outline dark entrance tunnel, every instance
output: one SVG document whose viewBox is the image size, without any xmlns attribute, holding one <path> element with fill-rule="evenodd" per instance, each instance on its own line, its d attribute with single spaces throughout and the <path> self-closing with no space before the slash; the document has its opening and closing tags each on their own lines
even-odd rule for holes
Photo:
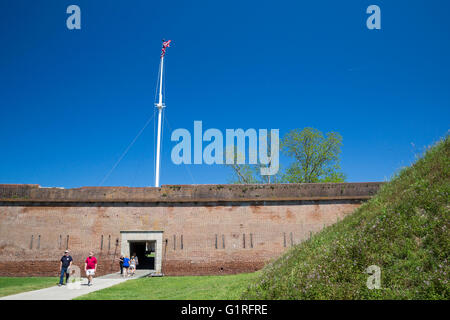
<svg viewBox="0 0 450 320">
<path fill-rule="evenodd" d="M 138 258 L 138 262 L 137 269 L 149 269 L 153 270 L 155 267 L 155 257 L 154 246 L 151 242 L 141 241 L 130 241 L 130 259 L 135 253 Z"/>
</svg>

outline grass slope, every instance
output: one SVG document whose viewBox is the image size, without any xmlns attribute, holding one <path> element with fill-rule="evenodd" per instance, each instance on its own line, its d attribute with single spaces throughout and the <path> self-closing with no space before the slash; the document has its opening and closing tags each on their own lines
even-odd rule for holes
<svg viewBox="0 0 450 320">
<path fill-rule="evenodd" d="M 257 275 L 257 273 L 244 274 L 219 276 L 194 276 L 172 277 L 162 277 L 144 278 L 127 281 L 118 285 L 91 293 L 77 298 L 77 300 L 108 300 L 112 299 L 119 300 L 124 300 L 128 299 L 137 300 L 166 300 L 164 299 L 174 300 L 237 300 L 248 285 L 249 281 L 253 280 Z"/>
<path fill-rule="evenodd" d="M 429 149 L 413 166 L 403 169 L 388 183 L 384 185 L 376 196 L 338 223 L 313 236 L 311 240 L 295 246 L 280 258 L 266 266 L 261 274 L 241 296 L 246 299 L 450 299 L 449 282 L 450 223 L 449 214 L 450 164 L 450 140 L 448 136 Z M 381 269 L 381 289 L 368 290 L 366 283 L 369 275 L 365 273 L 366 267 L 377 264 Z"/>
<path fill-rule="evenodd" d="M 55 277 L 0 277 L 0 297 L 29 291 L 36 290 L 56 285 L 58 283 L 58 279 Z"/>
</svg>

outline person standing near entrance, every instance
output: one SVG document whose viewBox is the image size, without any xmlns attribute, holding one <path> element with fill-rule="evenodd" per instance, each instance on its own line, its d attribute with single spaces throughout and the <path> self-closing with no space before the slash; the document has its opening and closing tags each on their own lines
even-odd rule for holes
<svg viewBox="0 0 450 320">
<path fill-rule="evenodd" d="M 123 275 L 123 267 L 124 257 L 122 253 L 119 258 L 120 272 L 121 275 Z"/>
<path fill-rule="evenodd" d="M 92 250 L 90 253 L 89 251 L 89 255 L 85 261 L 85 269 L 86 275 L 88 279 L 88 284 L 86 285 L 90 286 L 92 285 L 92 281 L 96 271 L 97 265 L 97 260 L 93 254 Z"/>
<path fill-rule="evenodd" d="M 64 254 L 60 260 L 60 280 L 58 286 L 62 286 L 63 285 L 64 273 L 66 276 L 66 284 L 68 283 L 70 268 L 72 264 L 73 260 L 71 256 L 69 254 L 69 250 L 65 250 Z"/>
<path fill-rule="evenodd" d="M 130 265 L 129 269 L 132 277 L 133 276 L 134 276 L 136 268 L 136 263 L 135 256 L 132 256 L 130 261 Z"/>
<path fill-rule="evenodd" d="M 133 254 L 135 261 L 135 266 L 137 267 L 139 264 L 138 258 L 136 254 L 137 253 L 133 253 Z"/>
</svg>

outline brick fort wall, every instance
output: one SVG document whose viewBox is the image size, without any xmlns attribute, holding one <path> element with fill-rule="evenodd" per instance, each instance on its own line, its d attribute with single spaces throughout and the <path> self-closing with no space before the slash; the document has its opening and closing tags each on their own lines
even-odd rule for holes
<svg viewBox="0 0 450 320">
<path fill-rule="evenodd" d="M 118 258 L 121 253 L 121 231 L 163 231 L 162 272 L 166 275 L 191 275 L 224 274 L 255 271 L 263 267 L 265 263 L 279 256 L 290 247 L 308 238 L 313 234 L 343 218 L 376 193 L 382 183 L 340 183 L 332 184 L 246 185 L 215 185 L 163 186 L 159 188 L 89 187 L 72 189 L 42 188 L 37 185 L 0 185 L 0 276 L 58 275 L 58 262 L 64 250 L 69 247 L 75 264 L 83 270 L 85 257 L 92 249 L 98 259 L 98 275 L 118 271 Z"/>
</svg>

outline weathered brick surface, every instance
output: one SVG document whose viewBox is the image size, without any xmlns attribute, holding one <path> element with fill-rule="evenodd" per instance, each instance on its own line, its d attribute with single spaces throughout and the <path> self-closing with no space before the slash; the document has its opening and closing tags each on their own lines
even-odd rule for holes
<svg viewBox="0 0 450 320">
<path fill-rule="evenodd" d="M 58 262 L 67 245 L 76 264 L 83 270 L 85 257 L 92 249 L 99 260 L 98 275 L 118 270 L 118 257 L 121 252 L 120 232 L 125 230 L 144 231 L 151 230 L 163 232 L 162 272 L 168 275 L 207 274 L 221 274 L 253 271 L 260 268 L 269 260 L 277 257 L 291 246 L 307 238 L 314 233 L 351 213 L 367 197 L 375 190 L 373 185 L 363 193 L 358 190 L 352 200 L 351 192 L 341 199 L 341 189 L 332 189 L 335 195 L 321 200 L 292 200 L 294 192 L 290 185 L 286 193 L 277 189 L 277 197 L 283 200 L 265 201 L 234 199 L 243 189 L 228 194 L 230 201 L 213 201 L 214 195 L 203 196 L 208 201 L 188 201 L 183 192 L 184 185 L 174 191 L 186 201 L 141 201 L 145 198 L 133 198 L 129 201 L 117 201 L 125 195 L 117 195 L 122 191 L 110 191 L 118 197 L 110 196 L 108 201 L 94 202 L 95 197 L 105 197 L 95 191 L 95 195 L 86 195 L 89 201 L 66 201 L 59 195 L 50 195 L 48 200 L 35 198 L 39 188 L 25 186 L 7 187 L 0 185 L 1 190 L 9 189 L 8 198 L 5 191 L 0 191 L 0 242 L 0 275 L 58 275 Z M 197 200 L 203 197 L 198 189 L 190 198 Z M 263 197 L 268 197 L 268 187 L 258 189 Z M 313 190 L 321 190 L 323 185 L 319 184 Z M 28 188 L 36 191 L 24 192 Z M 251 197 L 258 195 L 255 190 Z M 181 237 L 184 243 L 181 249 Z"/>
</svg>

